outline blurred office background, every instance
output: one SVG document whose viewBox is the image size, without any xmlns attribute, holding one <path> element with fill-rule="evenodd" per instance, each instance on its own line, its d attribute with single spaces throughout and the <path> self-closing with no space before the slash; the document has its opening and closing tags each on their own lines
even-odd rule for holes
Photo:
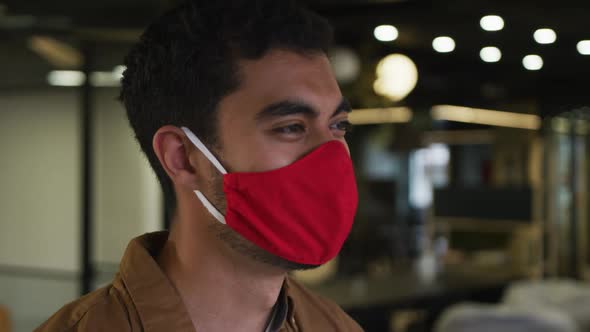
<svg viewBox="0 0 590 332">
<path fill-rule="evenodd" d="M 350 118 L 357 125 L 348 138 L 356 165 L 361 201 L 354 229 L 338 259 L 315 271 L 294 274 L 311 288 L 341 304 L 367 331 L 571 331 L 590 331 L 590 244 L 590 97 L 590 5 L 589 1 L 351 0 L 307 0 L 307 4 L 335 24 L 337 46 L 330 55 L 340 86 L 355 110 Z M 148 23 L 178 1 L 168 0 L 38 1 L 0 0 L 0 331 L 29 332 L 64 304 L 111 281 L 128 241 L 138 235 L 168 227 L 167 212 L 157 182 L 133 137 L 121 105 L 116 100 L 124 55 Z"/>
</svg>

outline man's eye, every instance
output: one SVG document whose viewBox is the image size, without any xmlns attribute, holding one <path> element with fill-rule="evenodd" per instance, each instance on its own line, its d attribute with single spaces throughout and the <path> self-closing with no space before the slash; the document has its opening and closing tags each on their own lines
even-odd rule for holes
<svg viewBox="0 0 590 332">
<path fill-rule="evenodd" d="M 343 131 L 347 133 L 352 131 L 353 127 L 353 125 L 347 120 L 343 121 L 341 121 L 333 125 L 332 128 L 334 129 Z"/>
<path fill-rule="evenodd" d="M 290 125 L 274 129 L 273 131 L 274 131 L 281 134 L 296 134 L 305 132 L 305 129 L 303 125 L 299 124 L 293 124 L 291 125 Z"/>
</svg>

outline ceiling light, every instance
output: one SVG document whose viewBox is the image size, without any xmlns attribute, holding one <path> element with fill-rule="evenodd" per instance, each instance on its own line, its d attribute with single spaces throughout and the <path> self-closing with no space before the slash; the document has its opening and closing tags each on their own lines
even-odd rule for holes
<svg viewBox="0 0 590 332">
<path fill-rule="evenodd" d="M 92 72 L 90 77 L 90 81 L 93 86 L 100 87 L 119 87 L 121 84 L 121 80 L 123 77 L 123 72 L 126 70 L 126 66 L 120 65 L 114 67 L 112 71 L 108 72 L 109 71 L 100 71 Z"/>
<path fill-rule="evenodd" d="M 55 70 L 48 73 L 47 80 L 51 86 L 72 87 L 82 86 L 86 81 L 86 76 L 83 71 L 61 70 Z M 117 87 L 121 85 L 122 71 L 126 70 L 124 66 L 117 66 L 111 71 L 95 71 L 90 74 L 90 82 L 92 86 L 99 87 Z"/>
<path fill-rule="evenodd" d="M 542 44 L 551 44 L 555 42 L 557 38 L 556 32 L 554 30 L 545 28 L 543 29 L 539 29 L 534 32 L 534 38 L 537 43 Z"/>
<path fill-rule="evenodd" d="M 527 70 L 534 71 L 542 69 L 544 64 L 543 59 L 538 55 L 528 55 L 523 58 L 523 65 Z"/>
<path fill-rule="evenodd" d="M 43 36 L 34 36 L 29 39 L 29 47 L 55 67 L 62 69 L 70 69 L 82 67 L 84 57 L 80 51 L 71 45 L 62 41 L 60 41 L 51 37 Z"/>
<path fill-rule="evenodd" d="M 446 36 L 442 36 L 434 39 L 432 43 L 434 50 L 440 53 L 449 53 L 454 51 L 456 46 L 455 41 L 450 37 Z"/>
<path fill-rule="evenodd" d="M 339 83 L 346 84 L 354 82 L 359 77 L 361 70 L 361 60 L 355 51 L 351 49 L 343 47 L 336 47 L 331 50 L 329 54 L 329 58 L 336 78 Z"/>
<path fill-rule="evenodd" d="M 489 16 L 484 16 L 480 21 L 480 26 L 481 26 L 483 30 L 490 31 L 499 31 L 503 29 L 505 24 L 503 18 L 499 16 L 495 15 L 487 15 Z"/>
<path fill-rule="evenodd" d="M 406 123 L 411 121 L 413 117 L 413 113 L 412 110 L 406 107 L 395 107 L 391 108 L 358 109 L 353 110 L 349 115 L 350 122 L 355 125 L 377 124 L 390 123 Z"/>
<path fill-rule="evenodd" d="M 49 84 L 53 86 L 62 86 L 67 87 L 80 86 L 85 83 L 86 78 L 85 74 L 81 71 L 61 70 L 55 70 L 57 71 L 52 71 L 48 74 L 47 79 Z"/>
<path fill-rule="evenodd" d="M 112 73 L 113 75 L 119 79 L 121 79 L 123 78 L 123 74 L 127 68 L 123 65 L 119 65 L 115 67 L 114 66 Z"/>
<path fill-rule="evenodd" d="M 580 54 L 585 55 L 590 55 L 590 40 L 581 40 L 577 45 L 577 49 Z"/>
<path fill-rule="evenodd" d="M 395 102 L 403 99 L 416 87 L 418 79 L 418 72 L 415 63 L 407 56 L 400 54 L 393 54 L 386 57 L 380 61 L 376 69 L 377 78 L 373 86 L 375 92 L 379 95 L 386 97 Z"/>
<path fill-rule="evenodd" d="M 538 115 L 528 114 L 507 112 L 474 108 L 446 105 L 438 105 L 431 108 L 431 114 L 433 119 L 486 125 L 515 128 L 537 130 L 541 128 L 541 119 Z"/>
<path fill-rule="evenodd" d="M 92 72 L 90 77 L 90 81 L 92 86 L 99 87 L 119 87 L 121 83 L 120 78 L 116 73 L 112 72 L 96 71 L 98 72 Z"/>
<path fill-rule="evenodd" d="M 391 25 L 381 25 L 377 27 L 376 27 L 374 31 L 374 35 L 377 40 L 384 42 L 388 42 L 393 41 L 397 39 L 399 35 L 397 28 Z"/>
<path fill-rule="evenodd" d="M 480 54 L 481 59 L 485 62 L 492 63 L 494 63 L 500 61 L 502 57 L 502 54 L 500 50 L 496 47 L 485 47 L 481 49 Z"/>
</svg>

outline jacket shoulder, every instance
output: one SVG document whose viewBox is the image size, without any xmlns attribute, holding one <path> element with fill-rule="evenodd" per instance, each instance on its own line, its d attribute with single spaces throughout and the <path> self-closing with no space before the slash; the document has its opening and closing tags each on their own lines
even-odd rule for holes
<svg viewBox="0 0 590 332">
<path fill-rule="evenodd" d="M 288 278 L 289 292 L 294 301 L 295 311 L 295 316 L 304 326 L 309 324 L 312 330 L 316 330 L 318 322 L 323 322 L 322 331 L 330 331 L 328 330 L 339 331 L 354 332 L 363 331 L 359 324 L 350 317 L 341 307 L 331 300 L 314 293 L 295 280 Z"/>
<path fill-rule="evenodd" d="M 64 306 L 33 332 L 63 332 L 86 331 L 90 332 L 95 331 L 132 331 L 132 322 L 130 318 L 128 306 L 123 299 L 124 295 L 111 285 L 109 285 L 88 294 Z"/>
</svg>

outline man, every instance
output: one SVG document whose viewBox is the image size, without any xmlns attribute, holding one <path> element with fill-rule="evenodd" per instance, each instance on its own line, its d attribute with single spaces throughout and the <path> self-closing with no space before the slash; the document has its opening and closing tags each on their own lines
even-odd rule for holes
<svg viewBox="0 0 590 332">
<path fill-rule="evenodd" d="M 165 195 L 176 206 L 171 231 L 148 234 L 131 241 L 121 263 L 120 270 L 112 284 L 66 306 L 40 327 L 37 331 L 246 331 L 361 331 L 360 327 L 335 304 L 312 293 L 287 277 L 289 271 L 321 266 L 337 254 L 350 230 L 357 205 L 357 194 L 352 165 L 344 137 L 350 125 L 347 119 L 350 107 L 343 98 L 330 68 L 326 53 L 331 41 L 331 29 L 326 21 L 289 0 L 192 0 L 165 15 L 149 27 L 127 57 L 121 97 L 138 140 L 162 184 Z"/>
</svg>

